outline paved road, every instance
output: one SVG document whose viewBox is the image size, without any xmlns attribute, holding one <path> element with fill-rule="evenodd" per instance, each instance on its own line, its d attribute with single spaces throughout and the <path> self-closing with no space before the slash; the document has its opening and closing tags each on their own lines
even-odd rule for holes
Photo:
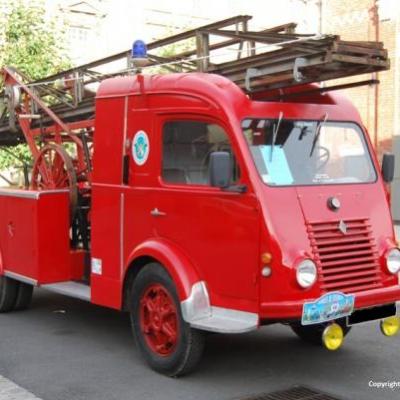
<svg viewBox="0 0 400 400">
<path fill-rule="evenodd" d="M 198 371 L 189 377 L 172 379 L 161 376 L 149 370 L 139 358 L 131 338 L 127 315 L 36 289 L 32 309 L 27 311 L 0 315 L 0 374 L 40 398 L 47 400 L 158 400 L 237 399 L 246 395 L 281 389 L 296 384 L 304 384 L 339 395 L 346 399 L 375 400 L 395 400 L 400 398 L 400 390 L 376 389 L 369 387 L 369 381 L 400 381 L 400 336 L 390 339 L 383 337 L 375 325 L 354 329 L 348 338 L 345 346 L 339 352 L 330 353 L 321 348 L 303 344 L 286 326 L 267 327 L 258 332 L 234 336 L 211 335 L 208 339 L 207 351 Z M 25 400 L 22 396 L 15 400 Z"/>
</svg>

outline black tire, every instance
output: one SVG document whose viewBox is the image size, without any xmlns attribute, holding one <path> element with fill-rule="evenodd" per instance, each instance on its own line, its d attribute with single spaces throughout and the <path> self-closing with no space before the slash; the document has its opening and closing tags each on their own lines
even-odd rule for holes
<svg viewBox="0 0 400 400">
<path fill-rule="evenodd" d="M 22 282 L 20 282 L 18 288 L 16 300 L 14 308 L 15 311 L 24 310 L 28 308 L 30 306 L 32 298 L 33 292 L 33 286 Z"/>
<path fill-rule="evenodd" d="M 321 323 L 323 324 L 308 325 L 304 326 L 300 324 L 290 324 L 291 328 L 296 335 L 300 338 L 306 342 L 316 345 L 323 345 L 322 338 L 323 333 L 325 329 L 329 323 Z M 344 335 L 345 336 L 351 331 L 351 327 L 346 326 L 345 320 L 338 320 L 334 321 L 342 327 Z"/>
<path fill-rule="evenodd" d="M 18 282 L 13 279 L 4 276 L 0 276 L 0 313 L 4 313 L 12 311 L 14 309 L 16 302 L 19 282 Z"/>
<path fill-rule="evenodd" d="M 138 347 L 142 356 L 152 369 L 167 376 L 176 377 L 187 374 L 195 368 L 200 360 L 203 353 L 205 342 L 205 336 L 203 332 L 192 328 L 183 320 L 181 312 L 179 299 L 177 295 L 175 286 L 171 278 L 163 267 L 157 263 L 150 263 L 140 271 L 133 283 L 131 290 L 131 307 L 130 311 L 132 328 L 137 347 Z M 171 305 L 175 305 L 174 314 L 174 320 L 176 323 L 176 342 L 171 349 L 171 353 L 166 355 L 161 355 L 151 348 L 145 335 L 150 333 L 145 333 L 141 323 L 141 310 L 143 313 L 143 299 L 148 292 L 154 285 L 161 286 L 170 296 Z"/>
</svg>

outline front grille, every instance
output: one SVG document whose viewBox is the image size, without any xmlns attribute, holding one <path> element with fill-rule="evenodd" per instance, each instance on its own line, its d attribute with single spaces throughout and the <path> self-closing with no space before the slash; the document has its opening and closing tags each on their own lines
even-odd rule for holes
<svg viewBox="0 0 400 400">
<path fill-rule="evenodd" d="M 347 232 L 344 233 L 339 229 L 340 221 L 322 222 L 307 223 L 307 229 L 315 259 L 319 272 L 321 289 L 326 292 L 331 291 L 340 291 L 346 293 L 353 293 L 376 288 L 382 287 L 381 272 L 379 264 L 378 253 L 376 245 L 372 235 L 371 227 L 368 219 L 351 219 L 343 221 L 346 226 L 341 228 Z"/>
</svg>

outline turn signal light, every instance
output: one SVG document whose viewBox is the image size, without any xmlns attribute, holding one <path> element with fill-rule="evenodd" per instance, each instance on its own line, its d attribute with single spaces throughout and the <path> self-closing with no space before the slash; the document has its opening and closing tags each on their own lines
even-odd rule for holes
<svg viewBox="0 0 400 400">
<path fill-rule="evenodd" d="M 267 252 L 261 255 L 261 262 L 265 265 L 269 264 L 272 260 L 272 254 Z"/>
<path fill-rule="evenodd" d="M 328 325 L 323 332 L 322 339 L 322 341 L 324 345 L 328 350 L 333 351 L 339 349 L 343 343 L 344 339 L 344 334 L 343 330 L 341 326 L 335 323 L 331 323 L 333 324 Z"/>
<path fill-rule="evenodd" d="M 395 335 L 399 332 L 400 328 L 400 321 L 399 317 L 395 316 L 390 316 L 392 317 L 388 317 L 381 321 L 380 326 L 381 330 L 384 335 L 389 337 Z"/>
</svg>

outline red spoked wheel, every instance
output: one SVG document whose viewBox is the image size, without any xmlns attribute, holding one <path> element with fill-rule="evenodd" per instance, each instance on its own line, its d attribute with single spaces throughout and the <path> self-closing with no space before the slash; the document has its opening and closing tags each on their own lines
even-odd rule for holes
<svg viewBox="0 0 400 400">
<path fill-rule="evenodd" d="M 178 322 L 176 306 L 171 296 L 166 289 L 160 284 L 151 284 L 144 293 L 140 301 L 140 326 L 146 342 L 150 349 L 160 356 L 168 356 L 175 350 L 178 336 Z"/>
<path fill-rule="evenodd" d="M 131 320 L 133 332 L 138 349 L 151 368 L 168 376 L 180 376 L 191 372 L 199 362 L 204 348 L 204 333 L 191 327 L 183 318 L 180 305 L 180 301 L 173 281 L 162 265 L 154 262 L 146 265 L 136 276 L 128 293 L 131 297 L 130 306 Z"/>
<path fill-rule="evenodd" d="M 71 217 L 74 215 L 78 200 L 77 178 L 72 159 L 67 152 L 61 145 L 55 144 L 48 144 L 41 149 L 39 154 L 35 161 L 32 172 L 31 183 L 31 188 L 35 190 L 46 190 L 68 188 L 70 191 L 70 203 Z"/>
</svg>

